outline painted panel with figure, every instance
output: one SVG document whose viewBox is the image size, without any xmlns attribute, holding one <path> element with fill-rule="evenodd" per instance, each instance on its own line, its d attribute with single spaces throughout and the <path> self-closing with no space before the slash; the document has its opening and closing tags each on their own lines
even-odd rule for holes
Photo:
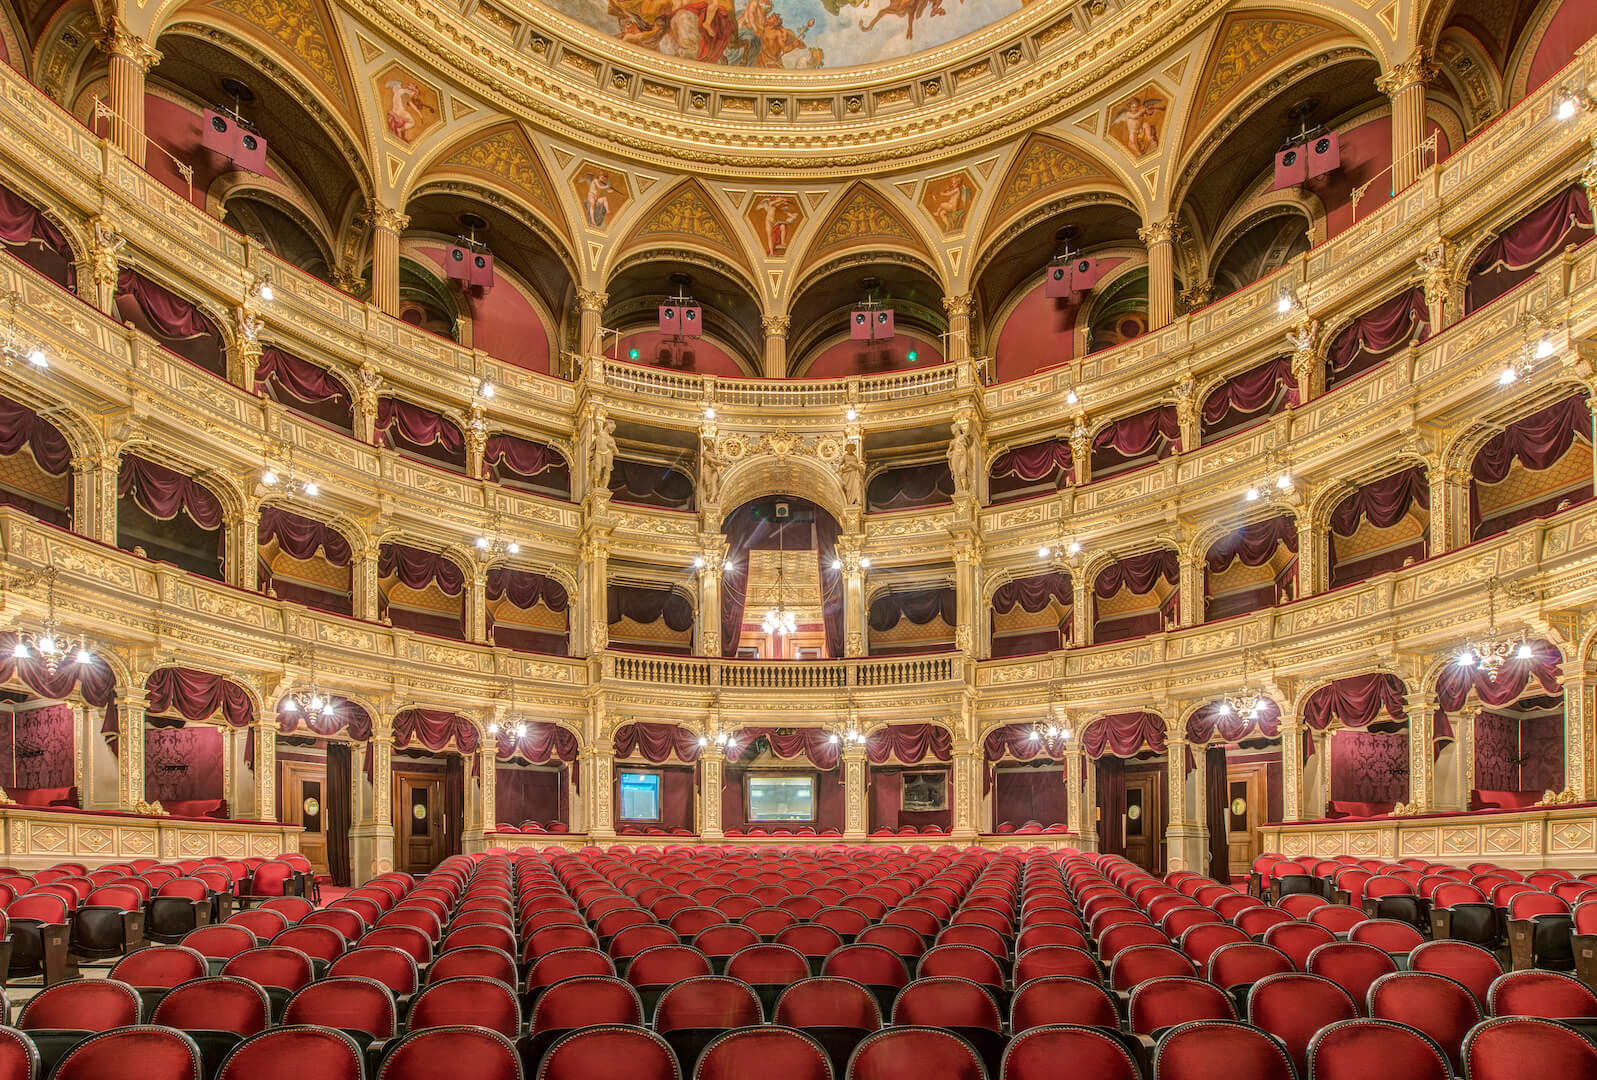
<svg viewBox="0 0 1597 1080">
<path fill-rule="evenodd" d="M 878 62 L 947 43 L 1020 10 L 1027 0 L 548 0 L 552 8 L 626 43 L 674 58 L 739 67 L 795 70 L 857 66 Z"/>
</svg>

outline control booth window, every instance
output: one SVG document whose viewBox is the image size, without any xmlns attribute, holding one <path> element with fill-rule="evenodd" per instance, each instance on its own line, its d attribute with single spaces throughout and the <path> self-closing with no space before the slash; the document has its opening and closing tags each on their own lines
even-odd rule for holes
<svg viewBox="0 0 1597 1080">
<path fill-rule="evenodd" d="M 764 775 L 745 773 L 745 803 L 747 820 L 753 822 L 814 822 L 816 818 L 816 779 L 814 775 Z"/>
<path fill-rule="evenodd" d="M 659 822 L 661 815 L 661 777 L 658 772 L 634 770 L 620 770 L 618 774 L 619 782 L 619 820 L 630 821 Z"/>
</svg>

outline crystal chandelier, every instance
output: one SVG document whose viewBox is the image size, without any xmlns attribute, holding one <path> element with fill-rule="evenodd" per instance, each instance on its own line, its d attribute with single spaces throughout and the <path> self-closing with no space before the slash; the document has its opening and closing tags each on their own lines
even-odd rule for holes
<svg viewBox="0 0 1597 1080">
<path fill-rule="evenodd" d="M 291 663 L 308 665 L 310 672 L 310 682 L 308 687 L 291 691 L 280 701 L 280 710 L 285 713 L 304 716 L 309 721 L 319 720 L 333 709 L 332 698 L 321 690 L 317 676 L 314 653 L 297 649 L 289 658 Z"/>
<path fill-rule="evenodd" d="M 1495 682 L 1499 672 L 1509 660 L 1530 660 L 1534 652 L 1522 629 L 1510 635 L 1501 634 L 1495 624 L 1495 600 L 1496 578 L 1488 583 L 1489 626 L 1485 636 L 1467 641 L 1454 661 L 1460 666 L 1468 669 L 1478 668 L 1484 671 L 1489 681 Z"/>
<path fill-rule="evenodd" d="M 489 736 L 497 738 L 502 730 L 509 731 L 518 740 L 526 735 L 528 726 L 519 713 L 516 701 L 516 688 L 514 683 L 506 681 L 510 699 L 510 705 L 503 726 L 498 719 L 490 720 L 486 730 Z"/>
<path fill-rule="evenodd" d="M 706 747 L 712 742 L 726 751 L 736 750 L 737 746 L 735 737 L 730 733 L 722 731 L 709 736 L 701 736 L 698 740 L 699 747 Z"/>
<path fill-rule="evenodd" d="M 45 622 L 39 631 L 19 630 L 12 651 L 12 659 L 29 659 L 37 656 L 43 661 L 49 674 L 54 675 L 65 658 L 70 657 L 79 665 L 90 664 L 94 659 L 93 652 L 82 635 L 60 628 L 56 618 L 55 584 L 57 572 L 53 566 L 47 566 L 39 575 L 47 584 L 47 610 Z"/>
<path fill-rule="evenodd" d="M 277 448 L 287 460 L 286 468 L 280 470 L 268 464 L 261 470 L 260 479 L 263 486 L 290 496 L 302 496 L 313 499 L 319 495 L 319 485 L 313 480 L 299 478 L 294 467 L 292 446 L 278 441 Z"/>
<path fill-rule="evenodd" d="M 1067 726 L 1063 726 L 1050 722 L 1046 724 L 1038 724 L 1033 726 L 1028 735 L 1028 741 L 1035 743 L 1041 742 L 1045 740 L 1050 743 L 1062 740 L 1067 741 L 1071 739 L 1072 735 L 1071 729 Z"/>
<path fill-rule="evenodd" d="M 497 512 L 491 516 L 488 529 L 474 540 L 475 549 L 485 558 L 494 559 L 509 555 L 513 556 L 519 554 L 521 549 L 519 543 L 504 538 L 500 533 L 503 518 Z"/>
<path fill-rule="evenodd" d="M 778 527 L 779 549 L 777 592 L 777 602 L 775 607 L 767 611 L 762 621 L 763 632 L 768 636 L 794 635 L 798 630 L 797 613 L 785 607 L 785 531 L 780 523 Z"/>
<path fill-rule="evenodd" d="M 37 369 L 49 368 L 48 356 L 39 344 L 25 339 L 18 324 L 17 315 L 21 297 L 19 292 L 13 290 L 0 295 L 0 303 L 6 304 L 7 312 L 5 320 L 0 326 L 0 357 L 6 367 L 23 362 Z"/>
<path fill-rule="evenodd" d="M 1245 651 L 1243 687 L 1235 691 L 1226 693 L 1216 703 L 1217 711 L 1224 716 L 1241 716 L 1251 721 L 1258 721 L 1263 713 L 1272 703 L 1270 697 L 1262 690 L 1253 688 L 1250 684 L 1248 670 L 1250 657 Z"/>
</svg>

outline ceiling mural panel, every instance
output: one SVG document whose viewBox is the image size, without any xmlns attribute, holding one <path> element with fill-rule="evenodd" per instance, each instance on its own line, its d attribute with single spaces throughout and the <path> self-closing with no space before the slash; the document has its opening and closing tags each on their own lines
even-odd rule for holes
<svg viewBox="0 0 1597 1080">
<path fill-rule="evenodd" d="M 674 58 L 751 69 L 801 70 L 869 65 L 951 42 L 1021 10 L 1028 0 L 694 0 L 545 0 L 552 9 L 633 46 Z"/>
</svg>

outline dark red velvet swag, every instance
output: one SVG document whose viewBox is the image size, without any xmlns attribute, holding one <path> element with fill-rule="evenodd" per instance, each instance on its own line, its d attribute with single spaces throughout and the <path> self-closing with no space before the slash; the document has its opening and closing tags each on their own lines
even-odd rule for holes
<svg viewBox="0 0 1597 1080">
<path fill-rule="evenodd" d="M 0 396 L 0 455 L 14 455 L 26 447 L 41 470 L 54 477 L 71 473 L 72 450 L 60 431 L 30 408 L 7 397 Z"/>
<path fill-rule="evenodd" d="M 952 475 L 946 460 L 924 464 L 885 469 L 872 478 L 867 489 L 867 510 L 893 510 L 942 504 L 951 501 L 954 491 Z"/>
<path fill-rule="evenodd" d="M 496 566 L 487 573 L 485 586 L 487 600 L 506 598 L 515 607 L 527 610 L 541 602 L 552 611 L 561 612 L 567 610 L 569 603 L 567 591 L 556 579 L 532 572 Z"/>
<path fill-rule="evenodd" d="M 299 402 L 306 404 L 319 404 L 342 401 L 349 408 L 349 392 L 345 385 L 325 368 L 289 353 L 275 346 L 268 346 L 263 349 L 255 374 L 257 383 L 269 380 Z"/>
<path fill-rule="evenodd" d="M 1437 701 L 1442 710 L 1453 712 L 1463 708 L 1472 690 L 1482 704 L 1494 707 L 1508 705 L 1523 696 L 1533 679 L 1546 694 L 1559 694 L 1562 671 L 1562 654 L 1557 646 L 1544 640 L 1531 641 L 1532 657 L 1526 661 L 1511 657 L 1492 679 L 1481 666 L 1467 667 L 1456 662 L 1445 666 L 1437 678 Z"/>
<path fill-rule="evenodd" d="M 917 765 L 929 755 L 940 761 L 952 761 L 952 736 L 946 728 L 930 723 L 914 724 L 893 724 L 870 733 L 866 742 L 867 760 L 872 764 L 880 765 L 895 760 L 907 765 Z"/>
<path fill-rule="evenodd" d="M 399 439 L 420 449 L 436 445 L 452 455 L 464 450 L 464 438 L 459 428 L 441 414 L 398 398 L 384 397 L 379 400 L 376 427 L 378 433 L 390 448 L 397 448 Z"/>
<path fill-rule="evenodd" d="M 1209 876 L 1226 883 L 1230 883 L 1229 824 L 1229 786 L 1227 774 L 1228 763 L 1225 747 L 1208 747 L 1205 756 L 1205 816 L 1209 839 Z"/>
<path fill-rule="evenodd" d="M 1246 415 L 1262 410 L 1277 400 L 1285 388 L 1285 403 L 1289 408 L 1298 405 L 1298 386 L 1291 369 L 1291 356 L 1282 356 L 1230 378 L 1209 394 L 1202 405 L 1202 419 L 1206 425 L 1218 426 L 1232 414 Z"/>
<path fill-rule="evenodd" d="M 1579 246 L 1592 238 L 1593 216 L 1587 192 L 1581 184 L 1575 182 L 1518 219 L 1489 243 L 1471 266 L 1466 293 L 1465 314 L 1472 313 L 1506 293 L 1567 246 Z"/>
<path fill-rule="evenodd" d="M 662 763 L 674 756 L 678 760 L 690 764 L 698 762 L 701 747 L 697 736 L 687 728 L 672 724 L 636 722 L 623 725 L 616 729 L 613 739 L 617 759 L 639 756 L 652 763 Z"/>
<path fill-rule="evenodd" d="M 1388 299 L 1363 313 L 1337 335 L 1328 350 L 1327 359 L 1333 383 L 1368 369 L 1408 345 L 1412 340 L 1425 340 L 1431 333 L 1429 310 L 1422 286 L 1416 286 Z"/>
<path fill-rule="evenodd" d="M 1091 722 L 1082 734 L 1082 747 L 1090 757 L 1099 758 L 1108 753 L 1117 757 L 1132 757 L 1145 748 L 1155 753 L 1162 753 L 1166 747 L 1166 723 L 1158 714 L 1147 712 L 1131 712 L 1103 716 Z"/>
<path fill-rule="evenodd" d="M 1029 761 L 1042 757 L 1052 760 L 1062 760 L 1068 743 L 1062 738 L 1048 739 L 1045 733 L 1036 738 L 1030 737 L 1040 729 L 1031 724 L 1008 724 L 989 732 L 983 741 L 984 768 L 983 773 L 983 795 L 991 791 L 993 786 L 994 764 L 1008 757 L 1021 761 Z"/>
<path fill-rule="evenodd" d="M 473 754 L 478 749 L 479 739 L 476 727 L 466 718 L 448 711 L 419 708 L 409 708 L 398 713 L 394 720 L 394 744 L 396 748 L 406 748 L 414 741 L 432 752 L 443 750 L 452 740 L 462 754 Z"/>
<path fill-rule="evenodd" d="M 1280 735 L 1280 712 L 1275 702 L 1267 699 L 1266 707 L 1261 709 L 1257 720 L 1250 719 L 1243 711 L 1223 711 L 1220 702 L 1212 702 L 1202 706 L 1189 715 L 1186 727 L 1186 736 L 1189 741 L 1200 745 L 1207 744 L 1217 733 L 1222 741 L 1229 743 L 1258 735 L 1274 739 Z"/>
<path fill-rule="evenodd" d="M 1116 560 L 1100 571 L 1094 584 L 1094 590 L 1097 597 L 1105 599 L 1112 597 L 1125 585 L 1134 595 L 1144 595 L 1152 591 L 1159 578 L 1173 585 L 1179 583 L 1179 560 L 1176 552 L 1169 549 L 1160 549 Z"/>
<path fill-rule="evenodd" d="M 444 555 L 396 543 L 382 544 L 380 551 L 378 571 L 381 578 L 395 577 L 410 589 L 423 590 L 435 583 L 446 596 L 459 596 L 464 586 L 464 575 L 459 565 Z"/>
<path fill-rule="evenodd" d="M 1428 511 L 1430 494 L 1427 472 L 1424 466 L 1416 465 L 1364 485 L 1337 505 L 1329 519 L 1334 532 L 1344 536 L 1354 536 L 1362 519 L 1379 528 L 1386 528 L 1396 524 L 1413 505 Z"/>
<path fill-rule="evenodd" d="M 1333 719 L 1350 728 L 1364 728 L 1377 719 L 1382 711 L 1395 721 L 1406 720 L 1405 689 L 1401 679 L 1390 673 L 1372 672 L 1339 679 L 1314 691 L 1304 705 L 1302 720 L 1314 730 L 1323 730 L 1329 727 Z"/>
<path fill-rule="evenodd" d="M 283 733 L 292 734 L 303 724 L 307 730 L 319 736 L 328 737 L 344 731 L 352 740 L 363 741 L 370 739 L 373 728 L 371 716 L 364 707 L 347 699 L 332 695 L 325 695 L 326 706 L 319 717 L 313 718 L 298 711 L 288 711 L 279 706 L 277 715 Z"/>
<path fill-rule="evenodd" d="M 1210 547 L 1207 558 L 1207 568 L 1210 573 L 1223 573 L 1235 560 L 1240 559 L 1245 566 L 1256 567 L 1267 563 L 1275 554 L 1279 546 L 1285 545 L 1290 552 L 1296 554 L 1298 545 L 1296 521 L 1289 516 L 1279 516 L 1250 524 L 1222 538 Z"/>
<path fill-rule="evenodd" d="M 615 585 L 606 588 L 607 619 L 612 625 L 628 618 L 644 626 L 663 619 L 667 627 L 676 633 L 691 629 L 694 620 L 692 606 L 688 599 L 674 590 Z"/>
<path fill-rule="evenodd" d="M 883 593 L 871 602 L 869 613 L 870 629 L 879 632 L 890 630 L 903 618 L 916 625 L 924 625 L 938 618 L 951 627 L 957 624 L 957 598 L 955 590 L 948 587 L 921 590 Z"/>
<path fill-rule="evenodd" d="M 202 484 L 176 471 L 133 454 L 124 454 L 120 465 L 118 477 L 118 497 L 132 497 L 137 505 L 151 516 L 161 520 L 170 520 L 180 512 L 186 513 L 200 528 L 210 531 L 220 530 L 223 523 L 223 513 L 220 501 Z"/>
<path fill-rule="evenodd" d="M 276 539 L 284 553 L 295 559 L 308 560 L 319 553 L 330 565 L 343 568 L 351 564 L 352 552 L 349 542 L 339 531 L 318 521 L 272 506 L 262 508 L 257 529 L 258 543 L 265 545 Z"/>
</svg>

